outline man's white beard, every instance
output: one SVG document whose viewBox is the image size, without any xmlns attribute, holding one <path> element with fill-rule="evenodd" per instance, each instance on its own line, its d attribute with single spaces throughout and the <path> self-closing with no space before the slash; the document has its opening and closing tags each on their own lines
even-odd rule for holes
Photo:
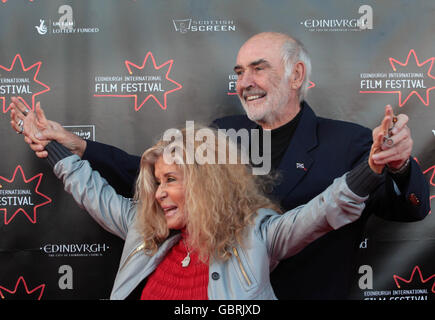
<svg viewBox="0 0 435 320">
<path fill-rule="evenodd" d="M 287 85 L 287 77 L 283 77 L 283 78 L 280 82 L 278 87 L 274 87 L 272 91 L 267 93 L 265 100 L 261 105 L 253 106 L 249 106 L 245 99 L 239 97 L 241 101 L 243 107 L 247 115 L 250 120 L 260 124 L 269 124 L 271 125 L 277 121 L 284 113 L 286 107 L 288 103 L 290 96 L 290 91 Z"/>
</svg>

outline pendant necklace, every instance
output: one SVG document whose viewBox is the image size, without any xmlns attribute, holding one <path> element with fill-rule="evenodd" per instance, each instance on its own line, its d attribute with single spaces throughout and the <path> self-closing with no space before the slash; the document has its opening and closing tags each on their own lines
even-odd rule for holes
<svg viewBox="0 0 435 320">
<path fill-rule="evenodd" d="M 190 263 L 191 258 L 190 257 L 190 253 L 188 249 L 184 240 L 184 239 L 182 240 L 187 252 L 187 254 L 184 259 L 183 259 L 181 263 L 182 267 L 188 267 Z"/>
</svg>

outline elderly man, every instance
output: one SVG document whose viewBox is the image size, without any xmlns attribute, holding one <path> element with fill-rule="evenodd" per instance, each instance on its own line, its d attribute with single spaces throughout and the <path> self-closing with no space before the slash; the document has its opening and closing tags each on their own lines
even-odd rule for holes
<svg viewBox="0 0 435 320">
<path fill-rule="evenodd" d="M 367 158 L 372 141 L 372 134 L 370 130 L 355 124 L 317 117 L 305 100 L 311 67 L 308 55 L 300 42 L 284 34 L 267 32 L 258 34 L 249 39 L 240 49 L 234 69 L 238 76 L 237 93 L 247 114 L 231 116 L 215 120 L 214 124 L 223 129 L 250 129 L 271 130 L 272 142 L 271 154 L 272 166 L 279 174 L 280 178 L 270 193 L 286 211 L 307 202 L 326 188 L 332 181 Z M 377 164 L 386 164 L 385 181 L 368 202 L 362 218 L 344 228 L 332 232 L 317 240 L 297 255 L 280 263 L 271 276 L 273 287 L 278 299 L 344 299 L 348 297 L 352 276 L 355 271 L 354 261 L 364 226 L 371 213 L 389 220 L 400 221 L 416 221 L 424 218 L 429 211 L 429 189 L 418 165 L 411 159 L 412 141 L 406 115 L 393 116 L 391 106 L 386 106 L 385 116 L 391 120 L 391 130 L 386 134 L 384 150 L 373 157 Z M 90 161 L 93 168 L 98 170 L 120 194 L 131 196 L 140 158 L 126 153 L 114 147 L 90 141 L 84 141 L 60 128 L 58 124 L 52 123 L 59 128 L 57 132 L 48 130 L 38 133 L 39 139 L 55 138 L 75 153 Z M 11 114 L 13 128 L 27 134 L 26 141 L 40 158 L 46 156 L 43 145 L 32 136 L 32 128 L 27 129 L 22 105 L 14 98 L 14 110 Z"/>
</svg>

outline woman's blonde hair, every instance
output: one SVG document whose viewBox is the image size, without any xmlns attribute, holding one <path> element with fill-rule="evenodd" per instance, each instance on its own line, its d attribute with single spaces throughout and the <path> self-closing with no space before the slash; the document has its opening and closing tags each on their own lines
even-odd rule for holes
<svg viewBox="0 0 435 320">
<path fill-rule="evenodd" d="M 205 262 L 210 257 L 226 260 L 231 254 L 231 247 L 237 243 L 243 246 L 243 231 L 248 224 L 252 223 L 259 208 L 271 208 L 279 212 L 279 207 L 262 193 L 260 177 L 252 175 L 250 166 L 242 163 L 230 164 L 229 159 L 231 153 L 237 152 L 240 161 L 239 148 L 222 133 L 210 128 L 206 128 L 214 133 L 215 141 L 195 141 L 191 149 L 184 147 L 182 154 L 183 160 L 178 164 L 183 173 L 185 192 L 185 204 L 184 211 L 188 215 L 186 229 L 190 246 L 197 251 L 201 260 Z M 170 231 L 167 226 L 165 217 L 155 198 L 157 186 L 154 174 L 154 166 L 157 160 L 167 152 L 173 142 L 161 139 L 158 143 L 144 152 L 141 159 L 140 171 L 136 186 L 135 199 L 138 203 L 138 225 L 144 237 L 145 251 L 149 254 L 153 254 L 157 251 L 158 247 L 169 235 Z M 224 148 L 226 152 L 224 164 L 209 163 L 199 164 L 194 155 L 199 152 L 207 152 L 217 160 L 219 154 Z M 186 146 L 186 128 L 179 131 L 183 138 L 184 146 Z M 194 159 L 193 163 L 185 160 L 190 156 Z M 219 139 L 224 139 L 225 143 L 223 147 Z M 174 148 L 170 153 L 173 156 L 176 152 Z M 195 128 L 195 133 L 199 130 Z"/>
</svg>

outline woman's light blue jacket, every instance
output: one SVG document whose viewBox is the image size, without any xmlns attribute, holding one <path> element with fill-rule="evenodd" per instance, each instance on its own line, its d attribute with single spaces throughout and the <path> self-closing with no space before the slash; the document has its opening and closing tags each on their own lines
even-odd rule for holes
<svg viewBox="0 0 435 320">
<path fill-rule="evenodd" d="M 330 187 L 306 204 L 280 215 L 271 209 L 259 209 L 253 224 L 248 227 L 244 244 L 236 244 L 231 248 L 232 256 L 226 261 L 210 259 L 209 269 L 208 299 L 239 299 L 243 300 L 264 299 L 276 299 L 268 275 L 277 265 L 279 261 L 295 254 L 316 239 L 333 229 L 339 228 L 358 219 L 364 208 L 364 202 L 368 197 L 359 196 L 349 189 L 345 175 L 336 179 Z M 153 272 L 169 251 L 180 239 L 180 234 L 173 235 L 161 244 L 156 254 L 148 256 L 143 249 L 143 238 L 136 226 L 136 202 L 118 195 L 97 171 L 93 171 L 88 162 L 81 160 L 76 154 L 62 159 L 55 164 L 54 169 L 55 175 L 63 181 L 66 191 L 72 194 L 76 202 L 83 208 L 105 229 L 125 240 L 119 267 L 111 294 L 111 299 L 124 299 L 147 277 Z"/>
</svg>

